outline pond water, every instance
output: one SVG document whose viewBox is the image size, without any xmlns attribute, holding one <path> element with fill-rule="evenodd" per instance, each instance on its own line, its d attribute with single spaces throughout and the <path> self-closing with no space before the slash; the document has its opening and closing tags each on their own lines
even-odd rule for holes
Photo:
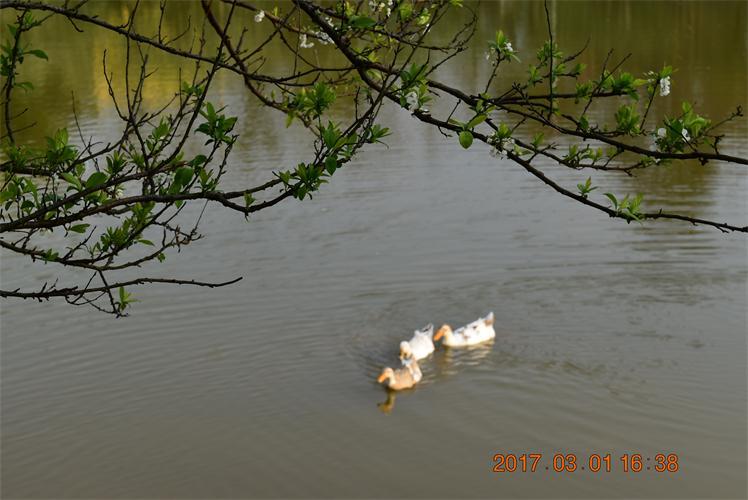
<svg viewBox="0 0 748 500">
<path fill-rule="evenodd" d="M 624 224 L 560 196 L 515 165 L 491 158 L 485 147 L 462 148 L 398 109 L 387 109 L 381 121 L 395 131 L 385 147 L 372 148 L 344 169 L 309 202 L 288 201 L 249 220 L 216 208 L 205 212 L 201 240 L 142 273 L 217 281 L 243 275 L 236 285 L 215 290 L 153 286 L 139 290 L 131 316 L 122 320 L 62 303 L 2 302 L 2 497 L 170 498 L 305 497 L 550 497 L 742 498 L 746 496 L 746 317 L 747 237 L 679 223 Z M 668 62 L 678 68 L 670 97 L 656 99 L 655 114 L 676 114 L 682 99 L 692 98 L 709 118 L 718 118 L 747 103 L 745 2 L 581 2 L 556 3 L 552 10 L 557 41 L 570 53 L 592 38 L 585 57 L 590 72 L 598 71 L 607 51 L 634 52 L 628 69 L 640 73 Z M 24 76 L 35 83 L 28 118 L 46 135 L 61 126 L 74 127 L 70 91 L 74 91 L 83 134 L 110 137 L 119 130 L 100 70 L 104 48 L 116 63 L 124 43 L 88 26 L 83 35 L 61 20 L 51 20 L 55 29 L 36 32 L 32 42 L 49 53 L 50 61 L 29 63 Z M 743 165 L 674 165 L 632 177 L 594 175 L 606 191 L 645 193 L 645 205 L 745 225 L 748 173 Z M 240 117 L 241 142 L 234 150 L 228 182 L 237 186 L 268 179 L 272 169 L 287 168 L 306 158 L 310 139 L 300 128 L 283 129 L 284 116 L 260 108 L 238 79 L 227 75 L 212 88 L 216 99 Z M 492 345 L 469 350 L 439 351 L 422 365 L 425 381 L 416 389 L 390 398 L 374 380 L 382 366 L 396 361 L 398 342 L 426 323 L 462 325 L 493 309 L 498 337 Z M 468 89 L 481 85 L 488 74 L 482 43 L 502 27 L 525 62 L 546 37 L 542 2 L 483 2 L 474 47 L 438 76 Z M 545 466 L 556 452 L 577 454 L 582 466 L 590 453 L 611 454 L 614 471 L 491 473 L 494 453 L 542 453 Z M 2 288 L 30 287 L 54 276 L 54 269 L 2 252 Z M 678 473 L 622 473 L 621 455 L 634 453 L 654 461 L 657 453 L 678 454 Z M 162 56 L 147 97 L 154 99 L 174 89 L 176 62 Z M 724 150 L 746 157 L 746 120 L 728 125 Z M 125 3 L 98 4 L 107 18 L 120 23 L 128 11 Z M 551 166 L 549 175 L 572 187 L 580 175 Z M 144 5 L 155 16 L 157 3 Z"/>
</svg>

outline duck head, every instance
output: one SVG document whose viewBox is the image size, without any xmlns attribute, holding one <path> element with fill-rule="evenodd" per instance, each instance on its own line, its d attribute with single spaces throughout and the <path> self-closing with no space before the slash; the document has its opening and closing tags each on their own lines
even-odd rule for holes
<svg viewBox="0 0 748 500">
<path fill-rule="evenodd" d="M 400 344 L 400 354 L 399 356 L 401 361 L 405 361 L 407 359 L 412 357 L 413 355 L 412 349 L 409 342 L 407 341 L 402 341 Z"/>
<path fill-rule="evenodd" d="M 434 335 L 433 338 L 434 342 L 439 340 L 443 337 L 449 338 L 452 334 L 453 333 L 451 327 L 447 324 L 443 324 L 437 331 Z"/>
<path fill-rule="evenodd" d="M 383 369 L 377 380 L 378 383 L 383 383 L 386 379 L 388 382 L 388 387 L 394 378 L 394 372 L 392 368 L 387 367 Z"/>
</svg>

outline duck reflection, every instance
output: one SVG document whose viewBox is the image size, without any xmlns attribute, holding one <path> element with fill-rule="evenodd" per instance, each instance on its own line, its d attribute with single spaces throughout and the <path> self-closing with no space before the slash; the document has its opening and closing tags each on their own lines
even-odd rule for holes
<svg viewBox="0 0 748 500">
<path fill-rule="evenodd" d="M 440 355 L 435 357 L 435 364 L 438 366 L 440 375 L 452 375 L 457 373 L 460 369 L 479 365 L 484 359 L 490 355 L 493 349 L 494 341 L 491 340 L 484 343 L 472 346 L 462 347 L 458 349 L 448 347 L 441 352 Z"/>
<path fill-rule="evenodd" d="M 394 391 L 388 390 L 387 393 L 387 397 L 385 401 L 377 403 L 377 407 L 378 407 L 380 411 L 386 415 L 390 414 L 394 408 L 395 405 L 396 395 Z"/>
</svg>

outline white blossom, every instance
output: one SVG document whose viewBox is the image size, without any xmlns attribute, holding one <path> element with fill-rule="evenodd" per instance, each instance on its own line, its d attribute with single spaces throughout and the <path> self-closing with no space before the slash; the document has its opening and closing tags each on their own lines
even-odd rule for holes
<svg viewBox="0 0 748 500">
<path fill-rule="evenodd" d="M 391 14 L 392 8 L 394 4 L 394 0 L 381 1 L 371 0 L 367 3 L 372 11 L 377 12 L 385 11 L 386 17 L 389 17 Z"/>
<path fill-rule="evenodd" d="M 299 35 L 300 48 L 310 48 L 314 46 L 314 43 L 307 40 L 307 34 L 303 33 Z"/>
<path fill-rule="evenodd" d="M 485 59 L 491 62 L 492 65 L 496 65 L 503 60 L 509 60 L 514 54 L 514 49 L 511 42 L 505 41 L 500 46 L 493 43 L 489 44 L 489 49 L 485 53 Z"/>
<path fill-rule="evenodd" d="M 258 23 L 262 22 L 265 16 L 265 14 L 264 10 L 260 10 L 254 17 L 254 21 L 257 23 Z"/>
<path fill-rule="evenodd" d="M 653 141 L 649 148 L 650 151 L 657 151 L 659 150 L 659 146 L 658 142 L 660 139 L 664 139 L 666 136 L 666 129 L 664 128 L 659 128 L 653 136 Z"/>
<path fill-rule="evenodd" d="M 325 45 L 333 43 L 332 38 L 323 30 L 322 29 L 312 32 L 312 33 L 318 40 L 320 44 Z M 323 18 L 326 24 L 331 27 L 333 26 L 333 22 L 332 18 L 328 16 L 324 16 Z"/>
<path fill-rule="evenodd" d="M 318 39 L 321 45 L 326 45 L 334 42 L 333 41 L 332 38 L 325 32 L 321 30 L 314 32 L 314 34 Z"/>
<path fill-rule="evenodd" d="M 663 78 L 660 81 L 660 86 L 659 95 L 664 97 L 670 94 L 670 86 L 671 88 L 670 76 Z"/>
<path fill-rule="evenodd" d="M 687 142 L 691 139 L 687 129 L 683 127 L 682 131 L 682 135 L 683 139 Z"/>
<path fill-rule="evenodd" d="M 497 64 L 502 58 L 514 54 L 514 50 L 511 42 L 506 42 L 498 48 L 494 45 L 490 46 L 489 50 L 485 52 L 485 59 L 493 64 Z"/>
<path fill-rule="evenodd" d="M 505 159 L 507 156 L 507 152 L 513 151 L 516 145 L 514 138 L 508 137 L 510 138 L 504 138 L 493 141 L 493 146 L 489 152 L 490 156 L 501 159 Z"/>
<path fill-rule="evenodd" d="M 410 91 L 405 97 L 408 108 L 414 110 L 418 108 L 418 95 L 416 91 Z"/>
</svg>

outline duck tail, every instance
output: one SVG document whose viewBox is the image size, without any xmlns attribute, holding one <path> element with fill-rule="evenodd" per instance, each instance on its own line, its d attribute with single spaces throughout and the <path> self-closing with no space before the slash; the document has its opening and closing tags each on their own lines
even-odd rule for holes
<svg viewBox="0 0 748 500">
<path fill-rule="evenodd" d="M 487 326 L 491 326 L 493 325 L 495 320 L 494 314 L 495 313 L 491 312 L 485 317 L 484 321 Z"/>
</svg>

